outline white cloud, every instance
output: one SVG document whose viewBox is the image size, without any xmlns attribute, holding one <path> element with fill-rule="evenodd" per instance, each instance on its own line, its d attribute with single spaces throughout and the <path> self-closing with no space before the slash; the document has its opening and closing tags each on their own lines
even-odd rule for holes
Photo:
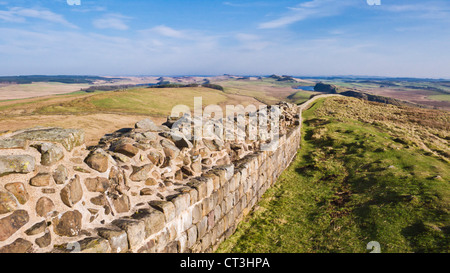
<svg viewBox="0 0 450 273">
<path fill-rule="evenodd" d="M 241 1 L 238 3 L 231 2 L 227 1 L 228 2 L 224 2 L 221 4 L 228 6 L 240 8 L 244 8 L 259 7 L 268 6 L 272 4 L 274 3 L 266 2 L 267 1 L 261 2 L 255 1 L 245 2 Z"/>
<path fill-rule="evenodd" d="M 101 18 L 94 20 L 93 23 L 94 27 L 95 27 L 99 29 L 110 29 L 121 30 L 125 30 L 129 29 L 129 27 L 125 21 L 131 18 L 129 17 L 118 14 L 107 14 Z"/>
<path fill-rule="evenodd" d="M 72 28 L 78 28 L 77 26 L 69 22 L 61 15 L 45 9 L 34 9 L 28 8 L 14 7 L 7 10 L 0 10 L 0 19 L 9 22 L 22 22 L 20 23 L 26 22 L 26 18 L 32 18 L 54 23 L 66 26 Z"/>
<path fill-rule="evenodd" d="M 0 10 L 0 20 L 7 21 L 5 22 L 10 22 L 21 23 L 26 21 L 24 17 L 17 16 L 14 12 L 8 11 L 6 11 Z"/>
<path fill-rule="evenodd" d="M 167 37 L 173 38 L 184 39 L 188 38 L 190 37 L 181 31 L 177 30 L 176 30 L 170 27 L 168 27 L 164 25 L 160 25 L 148 30 L 151 32 Z"/>
<path fill-rule="evenodd" d="M 440 1 L 430 1 L 426 3 L 403 4 L 391 5 L 382 5 L 380 8 L 386 11 L 405 15 L 409 15 L 410 17 L 414 17 L 418 18 L 427 19 L 442 20 L 440 19 L 448 20 L 450 17 L 450 5 L 447 0 L 446 2 Z"/>
<path fill-rule="evenodd" d="M 95 12 L 102 12 L 107 10 L 107 8 L 105 7 L 99 6 L 91 7 L 87 7 L 81 6 L 81 8 L 72 9 L 71 11 L 76 12 L 82 13 Z"/>
<path fill-rule="evenodd" d="M 339 14 L 343 9 L 345 7 L 357 3 L 362 4 L 356 0 L 341 0 L 337 1 L 333 0 L 311 0 L 313 1 L 305 2 L 300 4 L 295 7 L 289 7 L 290 12 L 276 19 L 266 22 L 259 24 L 259 29 L 271 29 L 280 28 L 304 20 L 312 18 L 318 18 L 332 16 Z"/>
</svg>

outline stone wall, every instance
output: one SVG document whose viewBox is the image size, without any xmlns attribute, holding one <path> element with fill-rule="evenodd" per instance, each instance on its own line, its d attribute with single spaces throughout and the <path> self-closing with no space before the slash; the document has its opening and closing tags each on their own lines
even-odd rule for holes
<svg viewBox="0 0 450 273">
<path fill-rule="evenodd" d="M 35 128 L 21 131 L 0 133 L 0 253 L 11 252 L 203 252 L 214 251 L 220 243 L 234 232 L 239 221 L 251 210 L 262 195 L 276 180 L 279 175 L 290 163 L 300 144 L 300 119 L 298 106 L 281 102 L 280 130 L 281 136 L 274 151 L 263 151 L 259 148 L 269 140 L 261 136 L 255 141 L 223 141 L 211 136 L 192 142 L 182 135 L 177 135 L 170 130 L 174 120 L 168 119 L 165 125 L 158 126 L 148 119 L 138 122 L 133 129 L 124 129 L 105 136 L 96 147 L 86 147 L 82 130 L 55 128 Z"/>
</svg>

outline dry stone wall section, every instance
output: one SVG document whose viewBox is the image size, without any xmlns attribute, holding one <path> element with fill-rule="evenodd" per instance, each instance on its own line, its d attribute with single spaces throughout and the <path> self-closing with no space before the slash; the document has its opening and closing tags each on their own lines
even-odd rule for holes
<svg viewBox="0 0 450 273">
<path fill-rule="evenodd" d="M 300 125 L 299 106 L 281 102 L 278 106 L 281 111 L 279 127 L 281 136 L 273 151 L 263 151 L 259 148 L 268 140 L 261 136 L 258 140 L 226 141 L 212 137 L 192 142 L 182 135 L 177 135 L 170 130 L 175 120 L 169 119 L 164 125 L 158 126 L 148 119 L 138 122 L 133 129 L 123 129 L 103 137 L 96 147 L 85 147 L 83 131 L 74 129 L 50 128 L 36 128 L 12 132 L 2 132 L 0 138 L 0 253 L 17 252 L 191 252 L 210 252 L 234 232 L 238 223 L 251 209 L 293 159 L 300 144 Z M 250 122 L 248 118 L 246 128 Z"/>
</svg>

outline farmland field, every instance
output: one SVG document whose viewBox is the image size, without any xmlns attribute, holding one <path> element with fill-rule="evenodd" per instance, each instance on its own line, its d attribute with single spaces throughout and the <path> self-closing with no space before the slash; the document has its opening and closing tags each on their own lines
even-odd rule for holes
<svg viewBox="0 0 450 273">
<path fill-rule="evenodd" d="M 52 95 L 69 93 L 80 90 L 82 88 L 86 88 L 90 86 L 87 84 L 74 84 L 54 83 L 38 82 L 40 83 L 22 84 L 7 84 L 0 85 L 0 101 L 6 100 L 17 99 L 22 99 L 26 98 L 47 96 Z"/>
<path fill-rule="evenodd" d="M 410 102 L 421 105 L 437 109 L 450 110 L 450 87 L 448 81 L 442 80 L 412 79 L 391 79 L 387 78 L 375 79 L 348 79 L 344 78 L 328 79 L 322 79 L 318 78 L 314 80 L 337 85 L 337 86 L 344 88 L 357 89 L 361 91 L 380 96 L 383 96 Z"/>
</svg>

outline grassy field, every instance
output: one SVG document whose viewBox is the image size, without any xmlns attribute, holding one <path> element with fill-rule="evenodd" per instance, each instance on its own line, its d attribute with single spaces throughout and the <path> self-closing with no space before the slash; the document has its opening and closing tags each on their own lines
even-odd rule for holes
<svg viewBox="0 0 450 273">
<path fill-rule="evenodd" d="M 292 87 L 297 85 L 301 85 L 301 83 L 296 83 L 279 81 L 269 78 L 265 78 L 257 80 L 243 80 L 231 79 L 223 81 L 213 82 L 224 87 L 225 93 L 230 94 L 234 94 L 252 97 L 266 104 L 274 104 L 282 100 L 288 100 L 287 97 L 299 91 L 292 88 Z"/>
<path fill-rule="evenodd" d="M 219 91 L 205 88 L 168 88 L 160 89 L 137 88 L 116 92 L 98 92 L 96 95 L 78 99 L 57 105 L 51 105 L 39 109 L 35 112 L 42 114 L 69 113 L 82 113 L 97 112 L 101 111 L 126 113 L 143 114 L 147 114 L 155 116 L 167 116 L 170 112 L 173 106 L 180 104 L 185 104 L 193 109 L 194 97 L 202 97 L 204 105 L 225 103 L 228 99 L 226 95 Z"/>
<path fill-rule="evenodd" d="M 87 84 L 66 84 L 62 83 L 40 82 L 37 83 L 25 84 L 16 84 L 12 85 L 0 86 L 0 101 L 4 100 L 15 99 L 22 99 L 26 98 L 46 96 L 58 94 L 64 94 L 73 92 L 81 89 L 91 86 Z"/>
<path fill-rule="evenodd" d="M 313 94 L 317 94 L 317 92 L 308 91 L 302 90 L 299 91 L 290 96 L 289 97 L 290 101 L 296 104 L 300 104 L 308 100 Z"/>
<path fill-rule="evenodd" d="M 385 106 L 349 98 L 329 98 L 317 102 L 304 113 L 304 131 L 302 145 L 295 160 L 288 169 L 284 171 L 275 186 L 267 191 L 255 210 L 245 218 L 238 227 L 236 233 L 221 245 L 218 252 L 256 253 L 267 252 L 271 253 L 300 252 L 316 253 L 321 252 L 370 252 L 365 248 L 370 241 L 380 242 L 382 252 L 450 252 L 450 166 L 449 161 L 450 115 L 445 112 Z"/>
<path fill-rule="evenodd" d="M 450 95 L 446 95 L 440 94 L 441 95 L 436 95 L 428 96 L 428 98 L 433 100 L 442 101 L 450 102 Z"/>
</svg>

